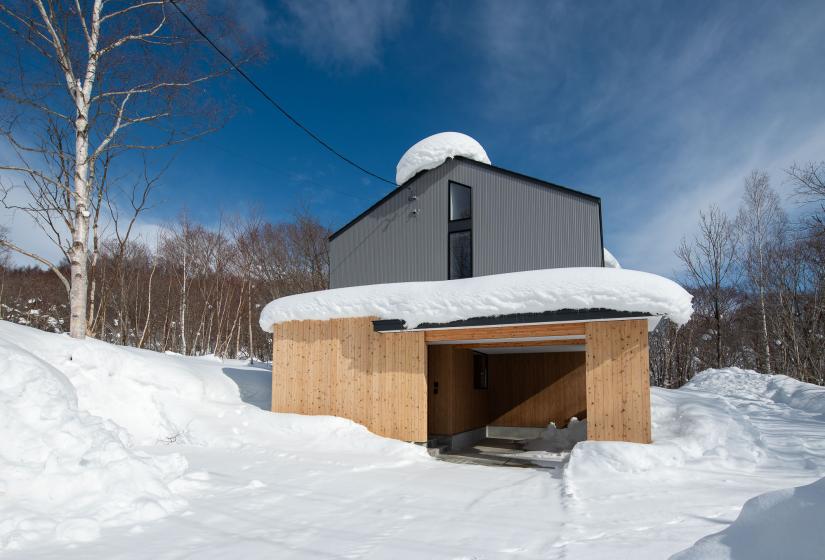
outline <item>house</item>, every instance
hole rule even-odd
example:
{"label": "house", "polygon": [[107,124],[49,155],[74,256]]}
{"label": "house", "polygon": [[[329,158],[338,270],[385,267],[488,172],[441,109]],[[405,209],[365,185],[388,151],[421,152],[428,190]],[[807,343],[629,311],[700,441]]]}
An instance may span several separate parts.
{"label": "house", "polygon": [[691,314],[690,295],[670,280],[646,273],[604,267],[600,198],[494,166],[478,143],[463,134],[443,133],[418,142],[399,161],[397,181],[399,186],[330,237],[330,290],[281,298],[269,304],[261,315],[261,327],[274,333],[272,411],[343,416],[359,422],[380,435],[416,442],[436,440],[458,447],[491,434],[532,435],[552,422],[561,427],[573,417],[587,420],[588,439],[648,443],[651,438],[648,366],[648,332],[663,315],[685,323]]}

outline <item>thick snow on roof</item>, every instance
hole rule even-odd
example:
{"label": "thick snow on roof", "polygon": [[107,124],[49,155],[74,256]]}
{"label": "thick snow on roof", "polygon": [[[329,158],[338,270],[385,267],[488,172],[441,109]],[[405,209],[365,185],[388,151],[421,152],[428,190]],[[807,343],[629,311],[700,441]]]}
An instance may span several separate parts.
{"label": "thick snow on roof", "polygon": [[448,159],[457,156],[462,156],[487,164],[491,163],[483,147],[475,140],[469,136],[456,132],[443,132],[428,137],[418,142],[408,149],[397,164],[396,183],[400,186],[420,172],[438,167]]}
{"label": "thick snow on roof", "polygon": [[565,268],[518,272],[457,280],[384,284],[343,288],[292,295],[272,301],[263,309],[260,319],[260,327],[268,331],[277,323],[293,320],[323,320],[337,318],[374,316],[380,319],[403,319],[409,329],[424,323],[442,323],[473,318],[522,313],[556,311],[566,309],[605,309],[665,315],[678,324],[687,323],[692,312],[691,295],[673,281],[650,273],[623,269],[601,268]]}
{"label": "thick snow on roof", "polygon": [[620,269],[622,268],[619,262],[613,254],[606,248],[603,249],[604,255],[604,263],[605,267],[612,268]]}

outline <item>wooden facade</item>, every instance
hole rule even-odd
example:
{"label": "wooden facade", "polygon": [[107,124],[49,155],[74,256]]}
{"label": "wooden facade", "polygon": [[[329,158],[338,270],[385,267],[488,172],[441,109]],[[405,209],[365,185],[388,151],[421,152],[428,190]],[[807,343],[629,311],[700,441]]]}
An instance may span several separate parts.
{"label": "wooden facade", "polygon": [[427,440],[427,389],[426,384],[427,352],[422,332],[380,334],[373,331],[371,317],[322,321],[292,321],[275,325],[272,385],[272,411],[341,416],[364,425],[376,434],[398,439],[422,442]]}
{"label": "wooden facade", "polygon": [[648,332],[646,320],[586,322],[586,374],[588,421],[588,440],[624,441],[649,444],[651,437]]}
{"label": "wooden facade", "polygon": [[[410,441],[424,442],[432,435],[451,435],[486,426],[543,427],[551,421],[562,427],[571,416],[588,417],[588,439],[627,441],[645,443],[650,442],[650,416],[647,327],[646,319],[476,327],[380,333],[374,331],[371,317],[320,321],[293,321],[274,325],[272,411],[332,415],[353,419],[380,435]],[[511,348],[520,352],[488,355],[488,389],[473,388],[473,353]],[[557,346],[584,347],[584,351],[539,351],[540,347]],[[536,346],[536,352],[529,354],[528,346]]]}

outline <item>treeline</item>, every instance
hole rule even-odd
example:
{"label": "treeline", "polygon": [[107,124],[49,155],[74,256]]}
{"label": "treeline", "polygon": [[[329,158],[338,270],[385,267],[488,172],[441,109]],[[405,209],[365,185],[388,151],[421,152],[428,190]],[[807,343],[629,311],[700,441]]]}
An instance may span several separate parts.
{"label": "treeline", "polygon": [[651,382],[659,386],[678,387],[698,372],[711,367],[737,366],[767,373],[779,373],[812,383],[825,385],[825,163],[791,167],[781,179],[790,183],[794,190],[787,201],[789,207],[799,207],[800,215],[795,221],[789,218],[767,174],[756,171],[745,179],[739,212],[730,216],[714,205],[699,214],[698,234],[683,239],[676,252],[683,266],[681,281],[694,296],[694,316],[688,324],[678,329],[672,323],[664,322],[651,336]]}
{"label": "treeline", "polygon": [[[740,211],[730,216],[714,205],[700,213],[697,234],[683,239],[676,252],[683,266],[679,280],[694,296],[694,319],[680,328],[665,320],[650,336],[651,383],[676,388],[705,368],[733,366],[786,375],[825,386],[825,163],[792,167],[781,180],[792,182],[793,191],[784,205],[801,209],[797,218],[791,220],[765,172],[755,172],[744,180]],[[254,218],[228,220],[211,229],[182,218],[175,225],[162,229],[156,242],[136,241],[128,235],[116,235],[93,247],[90,265],[88,334],[111,343],[191,355],[214,354],[223,357],[270,360],[272,338],[256,325],[262,306],[280,296],[328,288],[329,261],[327,238],[329,231],[310,215],[299,215],[289,222],[273,224]],[[0,315],[2,319],[57,332],[68,331],[69,311],[67,293],[57,274],[35,267],[14,267],[0,260]],[[68,277],[67,264],[60,270]]]}
{"label": "treeline", "polygon": [[[255,219],[231,220],[211,229],[182,217],[177,224],[161,230],[156,241],[150,243],[115,237],[102,242],[92,255],[90,267],[88,335],[112,343],[189,355],[215,354],[222,357],[269,360],[272,352],[271,337],[257,326],[261,307],[272,300],[286,295],[326,288],[329,268],[327,241],[329,231],[310,215],[301,215],[288,222],[274,224]],[[0,318],[56,332],[66,332],[69,319],[66,291],[58,277],[51,271],[28,267],[12,267],[0,262]],[[63,265],[64,273],[68,274],[68,265]]]}

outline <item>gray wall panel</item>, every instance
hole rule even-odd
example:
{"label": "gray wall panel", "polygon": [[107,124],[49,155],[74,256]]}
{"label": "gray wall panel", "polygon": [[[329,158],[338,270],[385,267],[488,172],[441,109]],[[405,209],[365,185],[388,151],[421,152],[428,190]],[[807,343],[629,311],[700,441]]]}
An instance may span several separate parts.
{"label": "gray wall panel", "polygon": [[597,201],[502,172],[490,167],[477,165],[461,160],[451,160],[440,167],[420,176],[335,237],[330,244],[330,284],[335,287],[406,281],[447,279],[447,213],[448,181],[453,180],[473,188],[473,272],[475,276],[535,269],[577,266],[602,266],[602,254],[599,205]]}

